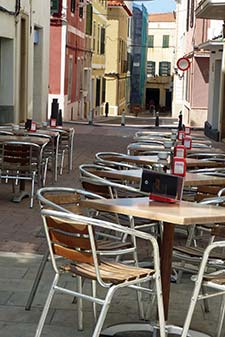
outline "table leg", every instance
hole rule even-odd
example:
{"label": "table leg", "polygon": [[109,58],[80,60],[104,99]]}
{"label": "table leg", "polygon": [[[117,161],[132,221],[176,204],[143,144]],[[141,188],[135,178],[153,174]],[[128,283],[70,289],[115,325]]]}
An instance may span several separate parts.
{"label": "table leg", "polygon": [[171,274],[172,264],[172,254],[173,250],[174,234],[174,225],[169,223],[164,223],[163,228],[163,235],[162,242],[160,247],[161,265],[161,271],[162,289],[163,295],[164,309],[165,319],[167,322],[168,316],[169,305],[170,285]]}

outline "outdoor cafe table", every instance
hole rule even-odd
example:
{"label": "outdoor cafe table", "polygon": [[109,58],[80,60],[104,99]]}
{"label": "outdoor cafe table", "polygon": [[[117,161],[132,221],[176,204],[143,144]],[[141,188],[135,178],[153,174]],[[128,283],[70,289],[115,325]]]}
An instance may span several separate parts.
{"label": "outdoor cafe table", "polygon": [[[142,152],[146,152],[150,151],[159,152],[170,151],[170,148],[165,148],[164,145],[159,146],[159,145],[150,144],[144,143],[131,143],[128,147],[128,154],[129,154],[133,153],[138,154]],[[188,154],[195,153],[224,153],[224,150],[220,149],[221,148],[207,147],[201,147],[203,148],[196,147],[192,147],[192,149],[188,150],[187,151]]]}
{"label": "outdoor cafe table", "polygon": [[[122,214],[130,216],[134,216],[157,221],[162,221],[164,226],[163,235],[160,247],[162,285],[164,308],[166,321],[168,319],[170,288],[170,284],[172,261],[172,255],[174,239],[174,229],[175,225],[182,225],[186,226],[194,224],[200,224],[225,223],[225,215],[224,208],[220,208],[213,206],[204,205],[190,202],[182,201],[179,203],[165,203],[153,201],[146,197],[142,198],[125,198],[97,200],[81,200],[81,207]],[[119,327],[113,326],[110,328],[106,329],[110,336],[113,336],[113,331],[118,332]],[[142,328],[138,328],[136,324],[128,323],[130,331],[143,330]],[[192,336],[203,336],[203,334],[195,333],[193,332]],[[102,335],[106,335],[105,331],[103,331]],[[146,329],[146,322],[144,325]]]}
{"label": "outdoor cafe table", "polygon": [[[167,164],[167,162],[165,161],[159,161],[159,160],[158,156],[154,155],[138,155],[140,156],[134,155],[125,155],[123,156],[111,155],[107,157],[104,158],[107,160],[115,161],[120,162],[132,163],[137,165],[154,165],[152,164],[158,163]],[[225,162],[216,161],[210,160],[203,160],[192,158],[186,158],[187,169],[188,168],[194,168],[199,167],[203,168],[212,167],[225,167]]]}
{"label": "outdoor cafe table", "polygon": [[[212,185],[219,186],[217,185],[225,186],[225,177],[215,176],[204,174],[187,172],[185,177],[184,178],[184,186],[187,187],[195,187],[208,185]],[[95,174],[101,177],[112,179],[118,179],[136,182],[139,183],[142,175],[143,169],[133,169],[129,170],[120,170],[104,171],[104,170],[92,172]]]}

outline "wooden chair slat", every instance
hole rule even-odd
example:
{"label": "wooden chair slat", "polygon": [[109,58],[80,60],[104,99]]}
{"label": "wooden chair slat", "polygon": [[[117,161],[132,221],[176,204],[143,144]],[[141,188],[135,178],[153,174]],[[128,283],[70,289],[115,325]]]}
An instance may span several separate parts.
{"label": "wooden chair slat", "polygon": [[54,254],[64,257],[73,261],[84,263],[93,264],[93,258],[91,253],[80,252],[72,249],[57,245],[58,244],[53,244],[52,247]]}
{"label": "wooden chair slat", "polygon": [[90,250],[91,249],[90,242],[89,238],[78,237],[67,235],[63,233],[54,230],[50,230],[49,232],[50,236],[52,242],[62,244],[68,247],[69,248],[77,248],[81,249]]}
{"label": "wooden chair slat", "polygon": [[80,195],[73,193],[75,194],[66,194],[62,193],[58,194],[50,194],[50,193],[45,195],[45,198],[59,205],[63,205],[73,203],[75,204],[80,202],[81,198]]}
{"label": "wooden chair slat", "polygon": [[53,218],[48,217],[47,220],[48,227],[51,228],[57,229],[61,230],[65,232],[76,233],[74,232],[81,234],[88,234],[88,230],[86,225],[72,224],[65,222],[59,222],[57,221]]}

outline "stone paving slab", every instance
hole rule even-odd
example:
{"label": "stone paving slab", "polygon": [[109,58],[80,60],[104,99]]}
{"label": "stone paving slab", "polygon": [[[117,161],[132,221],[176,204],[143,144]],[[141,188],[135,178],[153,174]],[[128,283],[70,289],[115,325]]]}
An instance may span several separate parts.
{"label": "stone paving slab", "polygon": [[[53,274],[49,263],[48,263],[32,308],[30,312],[26,312],[24,308],[41,256],[46,249],[45,240],[41,234],[42,226],[38,204],[36,201],[33,209],[29,209],[29,200],[25,199],[19,204],[11,203],[12,193],[10,184],[0,184],[0,303],[0,337],[33,337],[34,333],[46,296]],[[103,126],[99,127],[83,125],[75,125],[75,141],[73,165],[74,169],[69,175],[66,171],[54,186],[80,187],[79,178],[79,164],[93,162],[95,153],[99,151],[107,151],[126,152],[126,147],[131,141],[136,129],[127,127],[113,127]],[[90,337],[93,325],[93,318],[90,304],[85,302],[85,328],[84,332],[78,332],[76,328],[77,317],[76,312],[76,305],[72,304],[68,296],[57,295],[53,302],[43,335],[50,337]],[[186,276],[181,284],[172,284],[171,308],[170,313],[170,321],[182,325],[185,317],[193,285],[189,280],[189,276]],[[106,325],[122,321],[138,321],[134,294],[130,295],[125,292],[116,297],[106,321]],[[214,300],[210,314],[203,315],[200,304],[191,327],[213,334],[215,332],[218,304],[218,300]],[[126,334],[116,337],[146,337],[150,335],[142,332]],[[73,287],[74,279],[70,278],[63,280]],[[225,144],[215,144],[223,149]],[[51,185],[51,176],[47,181]]]}

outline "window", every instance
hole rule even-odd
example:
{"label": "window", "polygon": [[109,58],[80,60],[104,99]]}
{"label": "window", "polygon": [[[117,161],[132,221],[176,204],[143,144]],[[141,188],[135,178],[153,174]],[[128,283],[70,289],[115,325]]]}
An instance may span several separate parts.
{"label": "window", "polygon": [[56,14],[60,13],[59,12],[59,0],[51,0],[51,15]]}
{"label": "window", "polygon": [[105,98],[106,88],[106,82],[105,78],[102,78],[102,103],[105,102]]}
{"label": "window", "polygon": [[169,48],[169,35],[163,35],[163,46],[162,44],[163,48]]}
{"label": "window", "polygon": [[91,4],[87,4],[86,9],[86,34],[91,36],[92,34],[92,21],[93,13],[93,9]]}
{"label": "window", "polygon": [[93,47],[92,45],[93,51],[95,51],[96,43],[96,23],[94,20],[93,25]]}
{"label": "window", "polygon": [[153,48],[154,46],[154,35],[149,35],[148,38],[148,48]]}
{"label": "window", "polygon": [[171,72],[171,63],[169,62],[163,61],[165,62],[160,62],[159,65],[159,76],[170,76]]}
{"label": "window", "polygon": [[71,101],[72,86],[73,70],[73,58],[71,55],[69,59],[68,72],[68,101]]}
{"label": "window", "polygon": [[151,61],[147,61],[147,75],[154,76],[155,76],[155,62]]}
{"label": "window", "polygon": [[82,19],[83,17],[83,7],[79,7],[79,18]]}
{"label": "window", "polygon": [[97,107],[100,106],[100,87],[101,81],[100,79],[96,79],[96,102],[95,106]]}
{"label": "window", "polygon": [[71,12],[74,13],[75,13],[75,10],[76,0],[71,0]]}
{"label": "window", "polygon": [[97,42],[97,54],[100,54],[100,41],[101,37],[100,34],[101,32],[100,25],[98,25],[98,29]]}
{"label": "window", "polygon": [[191,6],[190,21],[190,28],[193,28],[194,24],[194,0],[191,0]]}
{"label": "window", "polygon": [[100,54],[103,55],[105,54],[105,29],[103,26],[101,29],[101,39],[100,44],[101,42],[100,47]]}

